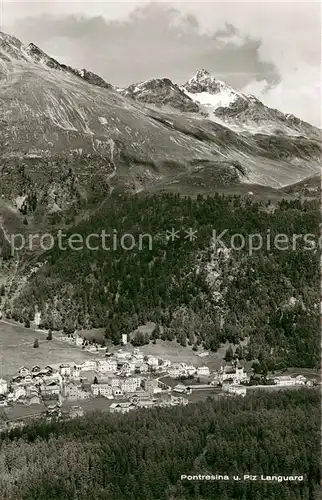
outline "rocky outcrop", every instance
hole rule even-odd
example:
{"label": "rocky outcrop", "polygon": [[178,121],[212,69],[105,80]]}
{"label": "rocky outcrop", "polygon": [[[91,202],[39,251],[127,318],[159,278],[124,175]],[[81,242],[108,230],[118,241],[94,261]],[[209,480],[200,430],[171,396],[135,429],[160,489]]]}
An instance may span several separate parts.
{"label": "rocky outcrop", "polygon": [[60,70],[68,72],[81,78],[87,82],[93,85],[103,88],[109,89],[113,89],[112,85],[107,83],[104,79],[92,72],[85,69],[78,70],[66,65],[60,63],[56,60],[48,55],[43,51],[39,47],[32,43],[22,50],[35,61],[40,64],[52,69]]}
{"label": "rocky outcrop", "polygon": [[169,106],[184,112],[190,112],[194,113],[199,112],[199,106],[176,85],[170,79],[164,78],[162,79],[152,79],[136,84],[134,84],[120,91],[123,96],[128,97],[147,104],[152,104],[160,107],[163,106]]}

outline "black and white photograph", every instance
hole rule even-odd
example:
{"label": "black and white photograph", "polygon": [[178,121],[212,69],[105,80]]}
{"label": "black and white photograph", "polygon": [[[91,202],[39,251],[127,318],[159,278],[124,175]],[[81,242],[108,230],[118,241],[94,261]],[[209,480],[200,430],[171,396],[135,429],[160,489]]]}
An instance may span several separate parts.
{"label": "black and white photograph", "polygon": [[319,1],[273,0],[150,1],[0,0],[0,500],[318,500],[322,499],[321,372],[322,335],[321,208],[321,5]]}

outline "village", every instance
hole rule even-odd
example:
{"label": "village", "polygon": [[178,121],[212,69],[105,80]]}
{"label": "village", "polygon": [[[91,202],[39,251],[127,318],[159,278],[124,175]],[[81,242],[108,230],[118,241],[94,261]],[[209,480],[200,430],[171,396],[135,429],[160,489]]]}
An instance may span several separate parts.
{"label": "village", "polygon": [[[169,360],[151,355],[144,355],[139,348],[134,348],[130,351],[122,348],[112,353],[107,349],[99,348],[105,353],[99,358],[94,357],[97,348],[89,346],[94,358],[78,363],[72,362],[53,366],[23,366],[8,380],[0,379],[0,431],[22,426],[31,418],[72,418],[84,415],[85,412],[98,409],[112,413],[127,413],[134,409],[185,405],[208,396],[245,396],[247,391],[254,388],[254,384],[250,385],[251,375],[237,358],[228,363],[224,362],[219,370],[211,371],[208,366],[196,366],[182,362],[174,363]],[[264,387],[286,387],[309,386],[314,384],[313,380],[308,380],[302,375],[295,376],[281,375],[269,380]],[[67,339],[81,345],[80,339],[75,336]]]}

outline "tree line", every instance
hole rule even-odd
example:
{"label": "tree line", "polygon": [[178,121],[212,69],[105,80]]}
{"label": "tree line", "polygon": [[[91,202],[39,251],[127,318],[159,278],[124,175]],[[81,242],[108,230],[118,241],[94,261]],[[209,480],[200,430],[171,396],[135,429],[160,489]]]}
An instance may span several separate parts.
{"label": "tree line", "polygon": [[[96,413],[69,421],[38,422],[2,435],[0,439],[0,482],[1,500],[162,500],[212,500],[217,497],[223,500],[319,500],[320,491],[320,395],[316,390],[298,390],[275,393],[256,393],[241,399],[229,396],[170,409],[139,410],[126,415]],[[181,480],[181,475],[196,475],[200,474],[255,475],[304,475],[303,483],[280,483],[244,481],[193,481]]]}

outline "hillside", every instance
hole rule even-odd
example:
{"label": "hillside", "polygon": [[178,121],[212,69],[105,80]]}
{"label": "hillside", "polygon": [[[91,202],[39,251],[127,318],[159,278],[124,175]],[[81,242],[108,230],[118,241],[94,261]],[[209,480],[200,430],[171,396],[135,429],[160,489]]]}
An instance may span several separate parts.
{"label": "hillside", "polygon": [[[125,97],[97,75],[85,70],[76,70],[61,64],[32,44],[26,47],[14,37],[0,33],[0,194],[8,203],[17,207],[18,200],[24,199],[24,209],[29,213],[63,210],[87,200],[101,201],[117,186],[128,192],[144,191],[147,186],[166,184],[169,180],[211,167],[212,173],[208,188],[250,182],[279,188],[320,171],[321,144],[313,134],[301,135],[262,135],[236,130],[209,119],[196,111],[198,106],[183,90],[165,79],[155,89],[155,82],[150,83],[150,90],[143,95],[145,104],[129,97]],[[171,96],[182,103],[183,109],[173,109]],[[157,109],[156,105],[164,102],[168,106]],[[146,104],[155,103],[153,110]]]}
{"label": "hillside", "polygon": [[[80,500],[193,500],[230,500],[318,500],[320,496],[320,400],[318,391],[307,390],[255,394],[244,398],[223,398],[177,408],[135,411],[128,415],[91,414],[86,417],[67,422],[35,423],[21,430],[17,429],[0,440],[0,487],[4,495],[3,500],[62,500],[76,498]],[[261,473],[265,476],[276,474],[280,476],[303,475],[303,481],[260,481]],[[230,480],[182,480],[180,475],[228,475]],[[243,480],[243,476],[251,472],[258,480]],[[241,481],[233,481],[233,476],[240,474]]]}
{"label": "hillside", "polygon": [[[57,242],[52,250],[45,252],[18,266],[15,278],[8,284],[2,308],[6,317],[22,321],[33,320],[36,309],[41,313],[41,326],[45,328],[74,330],[79,329],[104,328],[108,339],[118,345],[124,332],[129,334],[140,325],[150,321],[164,327],[164,339],[175,340],[183,345],[194,344],[216,351],[221,343],[230,342],[237,344],[245,338],[251,339],[243,355],[249,360],[262,359],[264,369],[279,369],[289,366],[315,367],[319,366],[319,289],[320,275],[317,242],[319,234],[319,201],[282,200],[276,206],[266,202],[257,203],[249,197],[215,195],[210,197],[183,198],[176,194],[139,195],[130,197],[116,191],[104,206],[87,220],[66,231],[62,246]],[[79,234],[83,243],[78,251],[66,244],[71,234]],[[282,248],[273,244],[275,236],[284,234],[289,244]],[[308,246],[302,235],[294,247],[294,235],[312,234]],[[225,239],[214,246],[213,229],[218,236],[224,231]],[[89,246],[84,244],[89,233],[96,235]],[[172,228],[177,231],[172,242],[171,235]],[[195,232],[189,241],[189,227]],[[250,237],[255,235],[252,250]],[[271,244],[266,241],[269,233]],[[107,237],[102,240],[103,230]]]}
{"label": "hillside", "polygon": [[321,199],[321,175],[315,175],[317,176],[312,176],[299,182],[285,187],[283,191],[291,195],[293,195],[310,198],[314,198]]}

